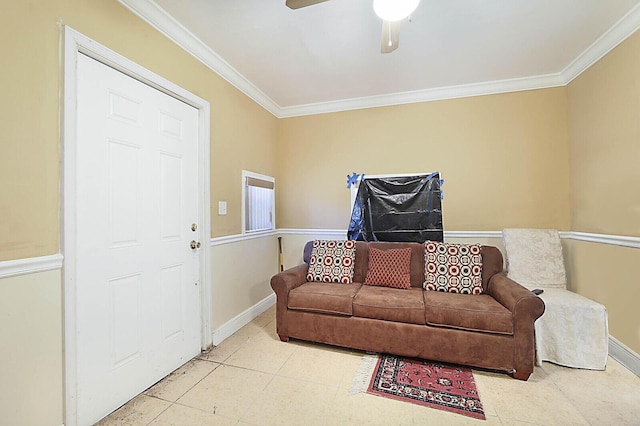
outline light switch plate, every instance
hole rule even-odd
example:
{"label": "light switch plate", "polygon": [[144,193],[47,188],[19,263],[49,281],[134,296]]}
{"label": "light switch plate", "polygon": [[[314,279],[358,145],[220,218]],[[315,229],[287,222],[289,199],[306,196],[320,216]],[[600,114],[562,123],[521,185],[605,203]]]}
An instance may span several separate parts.
{"label": "light switch plate", "polygon": [[227,202],[225,201],[219,201],[218,204],[218,214],[221,215],[226,215],[227,213]]}

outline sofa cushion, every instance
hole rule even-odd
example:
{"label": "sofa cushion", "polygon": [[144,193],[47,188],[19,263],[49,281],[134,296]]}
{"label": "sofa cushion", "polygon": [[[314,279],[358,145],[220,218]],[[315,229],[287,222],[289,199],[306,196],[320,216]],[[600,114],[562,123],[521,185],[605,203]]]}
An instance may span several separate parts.
{"label": "sofa cushion", "polygon": [[368,270],[364,284],[369,285],[407,289],[411,287],[410,274],[411,248],[382,250],[372,247],[369,252]]}
{"label": "sofa cushion", "polygon": [[513,335],[513,321],[511,312],[489,295],[485,294],[472,297],[462,294],[456,294],[433,291],[425,291],[424,296],[426,316],[426,324],[433,326],[438,326],[473,331]]}
{"label": "sofa cushion", "polygon": [[424,291],[420,288],[412,287],[408,289],[402,289],[368,286],[362,286],[354,298],[353,303],[353,315],[359,317],[370,318],[390,321],[425,325],[425,309],[423,295]]}
{"label": "sofa cushion", "polygon": [[309,267],[306,281],[343,283],[347,284],[352,282],[354,272],[355,250],[356,245],[354,241],[318,240],[313,241],[313,247],[310,258]]}
{"label": "sofa cushion", "polygon": [[[412,251],[410,265],[410,270],[411,286],[414,287],[422,288],[424,280],[424,244],[412,242],[369,242],[364,244],[367,249],[367,253],[372,247],[380,250],[399,249],[410,248]],[[368,270],[368,253],[367,256],[360,259],[356,257],[356,270],[359,267],[358,262],[362,261],[364,273],[363,282]],[[358,246],[357,250],[360,250],[360,246]]]}
{"label": "sofa cushion", "polygon": [[423,286],[425,290],[435,290],[445,292],[467,294],[482,294],[482,265],[481,246],[477,244],[453,244],[428,241],[425,244],[425,277]]}
{"label": "sofa cushion", "polygon": [[351,283],[347,284],[307,282],[289,292],[288,307],[289,309],[349,316],[353,314],[352,303],[354,297],[362,285],[361,283]]}

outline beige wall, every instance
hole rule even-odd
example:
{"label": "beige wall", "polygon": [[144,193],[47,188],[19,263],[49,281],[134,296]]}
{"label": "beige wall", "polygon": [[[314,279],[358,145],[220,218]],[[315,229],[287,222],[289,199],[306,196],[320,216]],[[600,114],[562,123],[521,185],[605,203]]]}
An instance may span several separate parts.
{"label": "beige wall", "polygon": [[566,89],[560,88],[369,109],[286,119],[280,121],[278,147],[278,228],[320,228],[347,229],[350,217],[350,197],[345,178],[353,172],[369,174],[406,173],[440,171],[445,181],[443,206],[444,226],[446,230],[499,230],[505,227],[534,227],[570,229],[570,197]]}
{"label": "beige wall", "polygon": [[[276,170],[277,119],[126,9],[114,0],[0,0],[0,14],[4,19],[0,31],[0,114],[4,128],[0,145],[0,261],[27,258],[58,253],[60,240],[59,212],[61,201],[59,194],[61,151],[59,116],[62,67],[59,48],[61,31],[61,22],[203,98],[211,103],[211,170],[212,236],[241,233],[241,169],[274,175]],[[0,387],[0,424],[41,425],[60,425],[63,421],[62,289],[60,271],[0,280],[1,330],[0,370],[3,383]],[[228,201],[228,216],[217,216],[217,200]],[[249,301],[246,297],[234,306],[238,312],[224,311],[231,317],[241,312]]]}
{"label": "beige wall", "polygon": [[[636,33],[568,85],[568,119],[570,135],[572,199],[572,227],[575,231],[640,237],[640,55],[640,33]],[[573,289],[604,304],[608,310],[611,335],[640,354],[640,317],[636,315],[633,301],[638,299],[638,275],[636,266],[640,261],[640,250],[585,242],[573,241],[570,252]]]}
{"label": "beige wall", "polygon": [[[246,169],[274,176],[276,169],[276,156],[277,119],[206,67],[113,0],[55,0],[41,1],[3,0],[0,7],[5,20],[0,29],[0,60],[2,97],[0,101],[0,114],[3,119],[3,137],[0,146],[0,261],[53,254],[59,252],[59,178],[60,174],[59,103],[61,64],[59,59],[60,21],[205,99],[211,103],[211,170],[212,236],[241,233],[241,170]],[[228,216],[217,216],[217,200],[228,201]]]}
{"label": "beige wall", "polygon": [[611,52],[572,82],[568,87],[569,125],[570,130],[573,228],[577,231],[634,236],[640,236],[640,57],[640,31]]}
{"label": "beige wall", "polygon": [[[575,230],[640,236],[638,220],[638,177],[630,166],[638,163],[638,56],[638,36],[631,39],[566,88],[549,89],[278,120],[113,0],[0,0],[0,11],[5,20],[0,28],[1,112],[4,133],[0,146],[0,261],[52,254],[59,252],[60,165],[59,108],[61,65],[59,57],[60,21],[211,102],[211,166],[212,236],[236,234],[241,231],[241,169],[272,175],[277,177],[278,210],[277,225],[283,228],[346,228],[349,218],[349,192],[346,188],[346,175],[354,171],[366,174],[441,171],[445,180],[445,228],[449,230],[497,230],[507,226],[553,227],[570,230],[572,217]],[[59,270],[0,280],[0,300],[2,317],[0,363],[5,384],[0,387],[0,424],[62,424],[62,290]],[[571,274],[579,279],[576,290],[608,304],[613,335],[640,353],[637,321],[630,321],[624,297],[637,287],[629,266],[637,257],[637,251],[619,253],[617,248],[580,246],[573,252]],[[243,276],[241,284],[229,268],[247,247],[213,248],[213,327],[222,324],[268,294],[264,277]],[[267,238],[258,245],[266,253],[259,269],[265,273],[270,270],[275,243]],[[602,194],[606,194],[608,222],[604,226],[598,209]],[[228,216],[217,216],[218,200],[228,201]],[[599,273],[619,266],[614,275],[600,276],[594,265],[606,265]],[[574,187],[573,204],[569,202],[570,186]],[[569,133],[572,167],[569,172]]]}

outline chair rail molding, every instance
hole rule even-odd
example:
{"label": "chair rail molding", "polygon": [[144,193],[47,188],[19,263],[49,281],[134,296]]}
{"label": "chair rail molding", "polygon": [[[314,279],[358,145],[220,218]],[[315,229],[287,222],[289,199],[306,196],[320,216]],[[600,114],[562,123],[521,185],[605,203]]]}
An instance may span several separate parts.
{"label": "chair rail molding", "polygon": [[279,228],[278,231],[280,235],[312,235],[325,238],[346,239],[347,235],[347,229],[307,229],[285,228]]}
{"label": "chair rail molding", "polygon": [[36,257],[5,261],[0,261],[0,279],[7,278],[58,269],[62,269],[63,259],[63,255],[58,253],[58,254]]}
{"label": "chair rail molding", "polygon": [[561,238],[571,239],[578,241],[583,241],[603,244],[620,246],[639,249],[640,247],[640,237],[614,235],[580,232],[568,232],[566,233],[561,233]]}
{"label": "chair rail molding", "polygon": [[[345,239],[347,234],[347,229],[294,229],[280,228],[277,232],[281,235],[316,235],[329,238],[340,238]],[[448,231],[444,230],[444,236],[450,238],[501,238],[502,234],[501,231]]]}
{"label": "chair rail molding", "polygon": [[[561,239],[581,241],[640,249],[640,237],[617,235],[569,231],[559,231]],[[285,228],[278,228],[275,233],[278,235],[315,235],[328,238],[345,239],[347,233],[347,229],[307,229]],[[454,230],[444,230],[444,238],[502,238],[502,230],[496,230],[482,231],[470,230],[460,231]]]}
{"label": "chair rail molding", "polygon": [[255,239],[264,238],[278,235],[278,230],[267,230],[269,231],[251,232],[240,234],[235,234],[226,236],[214,237],[210,238],[210,246],[217,246]]}

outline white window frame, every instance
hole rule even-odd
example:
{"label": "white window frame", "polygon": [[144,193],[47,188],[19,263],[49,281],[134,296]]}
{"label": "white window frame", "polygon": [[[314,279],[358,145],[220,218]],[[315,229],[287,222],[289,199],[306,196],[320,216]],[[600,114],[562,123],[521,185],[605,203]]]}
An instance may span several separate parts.
{"label": "white window frame", "polygon": [[[274,177],[261,174],[245,170],[242,170],[242,233],[244,234],[266,232],[275,230],[275,179]],[[247,186],[248,186],[247,179],[250,178],[272,183],[273,187],[271,195],[271,227],[253,230],[247,229]]]}

